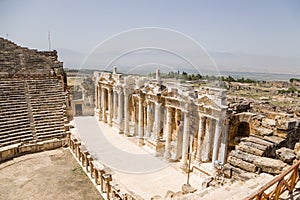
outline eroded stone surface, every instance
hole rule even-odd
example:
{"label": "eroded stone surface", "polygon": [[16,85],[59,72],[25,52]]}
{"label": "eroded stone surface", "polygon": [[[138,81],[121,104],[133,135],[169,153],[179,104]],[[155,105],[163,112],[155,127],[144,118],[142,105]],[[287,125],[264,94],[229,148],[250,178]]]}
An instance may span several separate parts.
{"label": "eroded stone surface", "polygon": [[260,158],[255,159],[253,163],[258,167],[260,168],[262,172],[264,172],[272,174],[279,174],[283,171],[282,170],[288,165],[280,160],[278,160],[270,158],[262,157],[258,157]]}
{"label": "eroded stone surface", "polygon": [[296,157],[294,151],[292,149],[288,149],[288,148],[283,147],[281,148],[277,150],[276,149],[276,154],[277,158],[278,158],[284,162],[288,163],[292,163],[293,161]]}

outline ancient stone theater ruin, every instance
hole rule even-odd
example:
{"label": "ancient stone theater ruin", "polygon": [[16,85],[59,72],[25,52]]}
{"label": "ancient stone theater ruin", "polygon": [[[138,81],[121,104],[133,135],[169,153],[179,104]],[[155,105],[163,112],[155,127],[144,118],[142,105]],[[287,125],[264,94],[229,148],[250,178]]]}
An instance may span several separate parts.
{"label": "ancient stone theater ruin", "polygon": [[68,119],[69,105],[66,81],[66,76],[63,69],[62,63],[57,60],[57,51],[39,51],[21,47],[5,39],[0,38],[0,117],[0,161],[4,160],[27,153],[35,152],[46,149],[50,149],[62,146],[65,142]]}
{"label": "ancient stone theater ruin", "polygon": [[[151,148],[157,156],[169,162],[180,162],[180,169],[185,172],[191,171],[205,177],[209,176],[215,177],[206,183],[213,186],[225,183],[217,181],[219,175],[229,178],[247,181],[255,178],[256,174],[265,173],[276,175],[288,169],[296,157],[295,153],[299,152],[299,140],[300,136],[299,125],[299,118],[293,109],[287,110],[279,106],[273,106],[260,101],[256,101],[234,96],[227,97],[226,90],[214,87],[198,86],[191,84],[162,80],[158,69],[156,73],[156,79],[141,76],[120,74],[115,67],[112,73],[108,72],[95,72],[94,76],[95,82],[95,114],[100,121],[118,129],[119,133],[129,137],[137,137],[137,145]],[[292,184],[286,188],[293,188],[297,176],[293,173],[287,181],[282,174],[278,181],[285,181]],[[279,195],[285,190],[280,187],[280,193],[276,190],[265,196]],[[295,169],[299,166],[299,161],[288,172],[296,173]]]}
{"label": "ancient stone theater ruin", "polygon": [[117,127],[120,133],[130,136],[138,137],[138,145],[146,145],[153,149],[158,155],[162,155],[168,161],[180,161],[182,170],[187,171],[189,146],[196,163],[211,162],[212,167],[218,163],[225,163],[227,148],[228,128],[228,124],[226,100],[226,91],[222,89],[205,87],[195,89],[190,85],[181,85],[164,82],[160,80],[159,71],[155,80],[147,79],[145,77],[125,76],[117,73],[116,67],[113,73],[95,73],[96,87],[96,114],[100,120],[105,122],[114,127]]}
{"label": "ancient stone theater ruin", "polygon": [[[118,73],[116,66],[112,72],[102,71],[95,71],[91,77],[85,76],[80,85],[67,86],[67,77],[56,51],[39,51],[22,47],[0,37],[0,163],[21,155],[57,148],[64,146],[71,152],[100,193],[107,199],[188,199],[278,199],[280,195],[286,191],[292,194],[299,179],[298,171],[300,163],[300,124],[299,93],[289,97],[290,102],[296,102],[296,106],[285,107],[271,105],[266,97],[256,100],[235,95],[235,91],[263,93],[270,88],[237,83],[223,82],[214,86],[201,82],[187,82],[162,78],[159,69],[154,77]],[[137,176],[120,174],[103,161],[94,149],[93,144],[86,144],[82,136],[88,135],[89,127],[85,127],[81,133],[75,119],[90,119],[98,132],[92,132],[91,138],[105,138],[97,136],[103,134],[100,130],[105,130],[107,135],[112,135],[122,141],[121,147],[134,146],[135,150],[143,150],[144,154],[167,165],[163,170],[172,171],[171,175],[164,171],[153,178],[161,183],[152,183]],[[199,185],[185,184],[186,177],[201,180]],[[176,182],[176,191],[170,191],[170,182]],[[123,180],[127,178],[131,180],[125,184]],[[272,90],[272,95],[276,94],[277,89]],[[113,159],[117,155],[108,155]],[[159,195],[155,192],[160,191]]]}

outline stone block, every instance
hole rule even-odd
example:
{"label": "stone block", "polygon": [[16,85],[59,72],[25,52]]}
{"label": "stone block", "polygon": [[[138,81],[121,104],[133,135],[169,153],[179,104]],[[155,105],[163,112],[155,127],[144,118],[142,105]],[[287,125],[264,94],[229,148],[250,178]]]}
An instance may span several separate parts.
{"label": "stone block", "polygon": [[275,120],[267,118],[264,118],[262,121],[262,125],[265,127],[275,127],[276,125],[276,124]]}
{"label": "stone block", "polygon": [[285,147],[283,147],[277,150],[276,151],[276,157],[283,161],[283,162],[288,163],[289,163],[289,164],[293,162],[293,161],[296,157],[296,156],[293,150]]}
{"label": "stone block", "polygon": [[256,147],[254,147],[246,145],[242,142],[240,144],[236,146],[236,150],[242,151],[247,153],[256,155],[258,156],[262,156],[264,153],[265,152],[261,150]]}
{"label": "stone block", "polygon": [[228,162],[232,165],[240,168],[247,171],[251,172],[255,172],[256,170],[256,166],[254,164],[244,161],[243,160],[233,156],[229,156],[228,158]]}
{"label": "stone block", "polygon": [[298,153],[300,153],[300,142],[299,142],[295,144],[294,148],[294,152],[297,156]]}
{"label": "stone block", "polygon": [[183,194],[194,193],[196,190],[197,192],[197,189],[193,187],[192,186],[187,184],[183,184],[182,187],[182,192]]}
{"label": "stone block", "polygon": [[269,136],[273,134],[273,130],[267,128],[261,127],[257,127],[259,128],[255,128],[256,131],[258,135],[265,136]]}
{"label": "stone block", "polygon": [[260,168],[262,172],[264,172],[272,174],[280,174],[285,167],[287,167],[287,164],[280,160],[278,160],[270,158],[262,157],[258,157],[260,158],[255,159],[253,163],[259,168]]}

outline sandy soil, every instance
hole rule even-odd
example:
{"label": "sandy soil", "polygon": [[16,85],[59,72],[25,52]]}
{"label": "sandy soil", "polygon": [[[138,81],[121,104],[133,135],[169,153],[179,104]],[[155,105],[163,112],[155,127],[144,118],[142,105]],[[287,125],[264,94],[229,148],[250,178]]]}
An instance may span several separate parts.
{"label": "sandy soil", "polygon": [[19,199],[26,200],[40,199],[47,200],[68,200],[72,199],[81,200],[99,200],[103,199],[81,168],[72,155],[67,149],[60,148],[55,150],[25,155],[0,164],[0,200],[15,200]]}

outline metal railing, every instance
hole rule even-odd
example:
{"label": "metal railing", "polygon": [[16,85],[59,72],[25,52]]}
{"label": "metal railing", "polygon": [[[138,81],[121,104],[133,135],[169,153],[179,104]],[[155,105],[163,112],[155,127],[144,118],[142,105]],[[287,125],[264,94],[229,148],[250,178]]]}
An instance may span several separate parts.
{"label": "metal railing", "polygon": [[[299,169],[300,161],[297,161],[296,163],[292,165],[289,169],[278,176],[265,185],[263,186],[257,191],[245,198],[245,200],[267,200],[271,199],[278,200],[280,195],[287,190],[291,193],[292,193],[295,187],[295,186],[299,179]],[[272,189],[271,188],[272,186],[276,186]],[[269,191],[266,190],[270,189],[269,190]]]}

